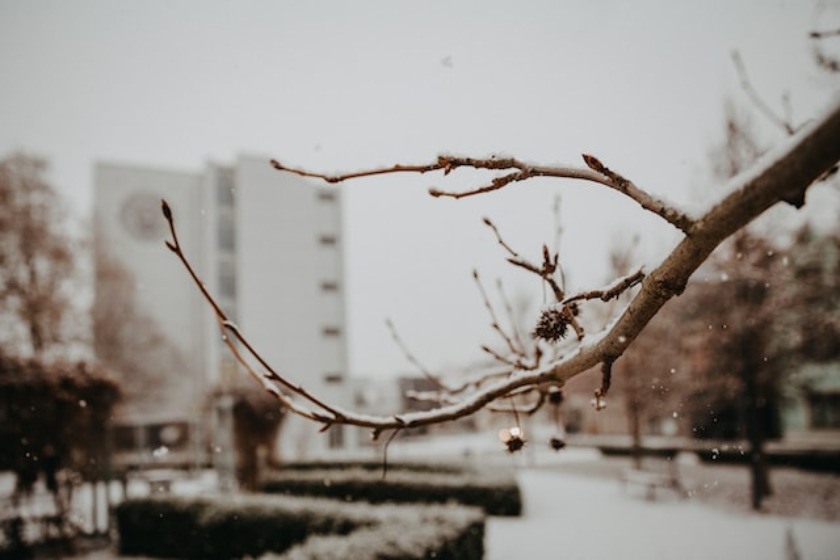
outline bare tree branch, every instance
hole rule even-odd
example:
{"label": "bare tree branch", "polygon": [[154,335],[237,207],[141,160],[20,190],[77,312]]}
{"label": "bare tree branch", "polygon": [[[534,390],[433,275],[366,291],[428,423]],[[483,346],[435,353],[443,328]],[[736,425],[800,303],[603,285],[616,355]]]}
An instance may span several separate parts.
{"label": "bare tree branch", "polygon": [[810,38],[817,39],[821,39],[840,36],[840,29],[830,29],[832,30],[816,31],[812,31],[809,35]]}
{"label": "bare tree branch", "polygon": [[658,215],[682,231],[686,231],[694,223],[689,216],[636,187],[633,183],[612,172],[598,162],[599,169],[590,164],[591,160],[598,161],[593,156],[583,156],[590,169],[567,166],[546,167],[529,165],[514,158],[470,158],[447,155],[439,155],[436,163],[424,165],[396,165],[386,168],[379,168],[338,175],[327,175],[285,166],[276,160],[271,160],[271,165],[276,169],[293,173],[306,177],[319,178],[330,183],[337,183],[352,179],[371,176],[404,172],[423,173],[442,170],[446,176],[452,171],[460,167],[495,171],[516,170],[495,178],[487,185],[463,192],[452,192],[430,189],[430,195],[437,197],[448,197],[457,199],[486,193],[501,189],[510,184],[537,177],[547,177],[577,179],[598,183],[618,191],[636,201],[645,209]]}
{"label": "bare tree branch", "polygon": [[397,332],[395,327],[391,320],[387,319],[386,324],[394,341],[401,350],[408,361],[416,367],[421,374],[435,385],[441,391],[449,392],[449,387],[440,378],[425,367],[410,351]]}
{"label": "bare tree branch", "polygon": [[[518,357],[525,357],[525,349],[517,345],[514,341],[502,328],[499,322],[494,309],[490,302],[479,276],[478,272],[474,270],[473,275],[474,280],[479,290],[484,305],[491,319],[491,328],[497,332],[504,341],[511,353]],[[486,352],[490,353],[496,357],[496,354],[485,347],[483,348]],[[504,363],[508,363],[505,359],[497,358]]]}
{"label": "bare tree branch", "polygon": [[644,273],[641,269],[631,274],[616,280],[608,286],[603,288],[584,292],[565,298],[561,304],[566,305],[581,300],[599,299],[606,302],[619,296],[630,288],[640,283],[644,277]]}
{"label": "bare tree branch", "polygon": [[[249,344],[238,328],[230,322],[194,271],[178,242],[173,215],[167,204],[163,203],[163,213],[169,223],[173,241],[167,241],[167,246],[176,254],[223,325],[265,371],[255,373],[272,395],[280,391],[271,390],[280,384],[288,393],[290,400],[300,400],[316,408],[311,411],[300,407],[293,410],[327,426],[338,423],[371,428],[376,436],[385,431],[446,422],[472,414],[499,399],[508,397],[521,389],[546,386],[562,387],[564,382],[602,363],[602,393],[608,388],[610,366],[626,349],[669,299],[683,291],[689,278],[719,244],[777,203],[786,202],[800,208],[805,202],[805,195],[810,185],[840,160],[840,104],[795,134],[782,146],[764,156],[754,167],[731,181],[726,195],[698,219],[686,222],[685,237],[656,268],[641,280],[641,288],[617,319],[597,334],[585,336],[572,351],[533,370],[509,370],[491,381],[477,382],[473,391],[454,403],[429,410],[389,416],[364,415],[344,410],[321,401],[271,368]],[[479,168],[489,160],[457,159],[447,167],[440,163],[426,170],[451,168],[472,160]],[[597,173],[599,182],[606,184],[621,180]],[[396,166],[378,173],[395,172],[418,169]],[[594,180],[586,174],[581,174],[580,179]],[[346,178],[365,176],[363,172]]]}

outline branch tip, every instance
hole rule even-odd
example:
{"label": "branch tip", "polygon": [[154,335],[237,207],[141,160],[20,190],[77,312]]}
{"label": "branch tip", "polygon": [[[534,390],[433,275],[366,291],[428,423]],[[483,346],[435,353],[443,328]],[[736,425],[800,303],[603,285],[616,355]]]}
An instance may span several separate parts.
{"label": "branch tip", "polygon": [[161,199],[161,208],[163,215],[168,222],[171,222],[173,218],[172,212],[170,207],[165,199]]}

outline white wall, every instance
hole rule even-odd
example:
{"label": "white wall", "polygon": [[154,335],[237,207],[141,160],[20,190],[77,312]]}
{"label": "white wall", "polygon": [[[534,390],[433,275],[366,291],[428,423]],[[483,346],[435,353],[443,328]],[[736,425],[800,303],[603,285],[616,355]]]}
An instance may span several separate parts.
{"label": "white wall", "polygon": [[[199,177],[195,174],[113,164],[101,163],[95,167],[95,185],[96,207],[95,211],[96,235],[105,243],[112,257],[116,258],[134,275],[138,307],[153,318],[167,339],[179,350],[184,362],[185,371],[173,371],[170,375],[182,377],[173,386],[182,388],[186,394],[173,396],[170,400],[197,409],[203,392],[204,349],[205,338],[196,321],[202,305],[199,295],[183,267],[163,243],[170,236],[160,208],[160,199],[166,198],[179,224],[179,237],[184,249],[194,258],[196,267],[202,268],[200,220]],[[190,412],[182,409],[178,413]]]}

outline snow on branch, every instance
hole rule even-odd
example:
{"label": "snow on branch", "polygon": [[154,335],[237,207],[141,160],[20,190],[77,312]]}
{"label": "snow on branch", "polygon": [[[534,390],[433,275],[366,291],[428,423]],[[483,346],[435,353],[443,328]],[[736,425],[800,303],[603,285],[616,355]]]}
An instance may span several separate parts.
{"label": "snow on branch", "polygon": [[[292,412],[321,424],[325,430],[337,423],[372,429],[375,438],[384,431],[448,422],[474,413],[488,406],[498,410],[527,411],[538,408],[547,399],[554,404],[563,399],[559,391],[568,380],[601,364],[602,383],[595,395],[595,406],[600,408],[611,381],[611,367],[668,300],[683,291],[691,275],[723,241],[780,201],[802,207],[808,187],[840,160],[840,103],[790,137],[783,145],[764,156],[754,167],[730,182],[727,194],[696,219],[647,195],[592,156],[584,156],[588,169],[529,166],[514,159],[477,159],[440,156],[436,163],[423,166],[400,166],[334,176],[292,169],[271,162],[278,169],[335,183],[372,175],[443,170],[445,174],[458,167],[511,171],[485,187],[457,194],[434,191],[432,195],[458,198],[499,189],[513,182],[538,177],[559,177],[598,182],[625,194],[684,231],[683,239],[648,275],[640,271],[618,279],[605,288],[566,297],[558,283],[555,304],[549,307],[560,315],[540,318],[546,340],[557,342],[558,326],[573,319],[574,306],[583,299],[612,299],[634,287],[638,288],[623,311],[599,333],[582,334],[571,349],[550,359],[528,363],[521,360],[522,344],[513,337],[505,340],[515,359],[499,355],[500,368],[455,387],[439,382],[439,386],[447,394],[434,409],[387,416],[375,416],[356,413],[325,402],[268,365],[236,325],[231,322],[196,273],[178,241],[174,216],[167,202],[162,202],[163,214],[169,225],[172,239],[165,244],[177,256],[215,314],[225,341],[239,363],[271,394]],[[541,267],[526,262],[502,241],[491,221],[499,242],[511,256],[511,263],[546,278],[558,264],[545,248]],[[527,404],[515,405],[515,396],[536,395]],[[534,331],[539,335],[540,325]]]}
{"label": "snow on branch", "polygon": [[689,216],[639,188],[630,181],[611,171],[593,156],[584,154],[583,158],[588,168],[565,166],[539,166],[527,164],[515,158],[473,158],[448,155],[440,155],[435,163],[423,165],[397,165],[338,175],[327,175],[286,166],[275,160],[271,159],[271,165],[278,170],[294,173],[305,177],[318,178],[330,183],[337,183],[364,177],[405,172],[422,173],[442,170],[445,176],[460,167],[509,172],[492,179],[491,184],[460,192],[454,192],[430,189],[430,195],[437,197],[448,197],[457,199],[486,193],[501,189],[513,183],[539,177],[567,178],[595,182],[616,190],[636,201],[645,209],[658,215],[679,229],[685,232],[693,223]]}

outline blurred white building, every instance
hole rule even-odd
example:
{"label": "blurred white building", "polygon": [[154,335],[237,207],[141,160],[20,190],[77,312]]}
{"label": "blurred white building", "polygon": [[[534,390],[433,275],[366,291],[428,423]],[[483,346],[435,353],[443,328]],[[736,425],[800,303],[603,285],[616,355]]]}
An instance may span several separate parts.
{"label": "blurred white building", "polygon": [[[95,168],[95,215],[97,240],[135,276],[139,305],[152,316],[184,358],[184,371],[171,373],[188,380],[184,390],[161,404],[161,415],[196,415],[207,404],[207,393],[244,378],[221,339],[216,321],[183,267],[163,243],[170,236],[159,203],[165,197],[173,211],[182,247],[206,285],[264,358],[279,372],[323,398],[344,406],[352,393],[346,389],[347,361],[343,268],[342,214],[340,190],[273,169],[266,158],[241,157],[231,166],[208,164],[202,172],[187,172],[101,162]],[[281,433],[281,453],[288,456],[306,457],[344,446],[343,428],[334,426],[325,434],[318,434],[318,425],[289,417]]]}

